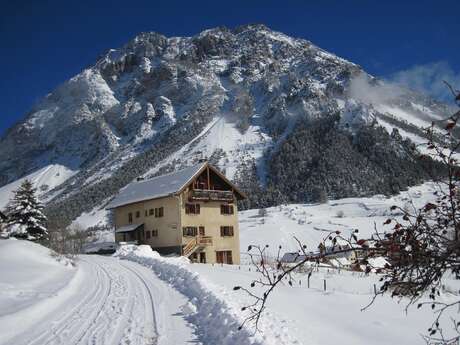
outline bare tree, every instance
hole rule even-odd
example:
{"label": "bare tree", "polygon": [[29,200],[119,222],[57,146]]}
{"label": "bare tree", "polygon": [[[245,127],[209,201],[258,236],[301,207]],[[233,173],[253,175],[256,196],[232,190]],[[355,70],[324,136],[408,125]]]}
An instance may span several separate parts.
{"label": "bare tree", "polygon": [[[306,252],[306,246],[297,240],[299,248],[298,257],[294,264],[287,265],[281,261],[279,249],[275,267],[268,266],[263,260],[251,260],[260,276],[247,288],[236,286],[235,290],[243,290],[253,298],[253,303],[243,308],[248,314],[243,324],[253,322],[257,331],[259,321],[266,307],[267,300],[277,286],[286,283],[292,285],[292,274],[301,267],[313,262],[319,263],[326,257],[325,242],[329,241],[333,244],[344,241],[349,244],[343,251],[359,250],[362,254],[357,264],[365,269],[366,274],[374,270],[381,275],[382,286],[369,303],[369,307],[378,295],[388,293],[393,297],[407,297],[408,306],[417,303],[418,308],[428,305],[436,312],[436,316],[425,338],[428,343],[451,344],[460,340],[460,323],[453,319],[453,327],[457,336],[445,337],[440,321],[444,312],[455,306],[460,306],[460,300],[445,304],[440,298],[441,292],[441,278],[448,274],[452,274],[460,279],[460,169],[457,156],[460,150],[460,139],[454,133],[459,124],[460,110],[451,116],[441,121],[434,122],[426,129],[428,154],[420,155],[420,159],[432,158],[443,163],[445,178],[437,182],[438,189],[434,192],[433,200],[418,208],[391,206],[394,215],[384,222],[384,230],[380,230],[374,225],[374,234],[369,238],[359,238],[357,229],[346,237],[338,231],[329,233],[319,246],[319,252],[313,255]],[[262,257],[267,247],[251,246],[247,249],[252,257]],[[389,264],[384,268],[374,268],[370,263],[374,257],[384,257]],[[448,85],[454,95],[456,102],[460,104],[460,93]],[[255,287],[262,288],[262,294],[253,293]]]}
{"label": "bare tree", "polygon": [[49,241],[48,246],[58,254],[72,257],[83,252],[83,246],[88,240],[88,235],[87,231],[78,224],[71,225],[67,227],[61,225],[56,223],[49,223]]}

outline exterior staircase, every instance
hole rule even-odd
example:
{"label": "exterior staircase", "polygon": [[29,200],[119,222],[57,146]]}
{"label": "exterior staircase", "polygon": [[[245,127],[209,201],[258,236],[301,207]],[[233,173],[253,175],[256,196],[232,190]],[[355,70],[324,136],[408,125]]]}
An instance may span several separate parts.
{"label": "exterior staircase", "polygon": [[207,246],[211,246],[212,244],[212,237],[210,236],[196,236],[187,242],[187,244],[183,247],[182,254],[183,256],[188,257],[197,251],[202,249]]}

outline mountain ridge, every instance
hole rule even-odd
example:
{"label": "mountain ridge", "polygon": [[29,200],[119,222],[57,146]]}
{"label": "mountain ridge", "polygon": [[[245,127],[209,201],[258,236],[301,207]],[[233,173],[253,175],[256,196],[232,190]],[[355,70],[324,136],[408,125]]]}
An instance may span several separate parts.
{"label": "mountain ridge", "polygon": [[[372,157],[377,153],[362,152],[356,144],[366,128],[381,126],[387,131],[378,136],[383,143],[390,139],[392,151],[406,152],[410,144],[401,139],[408,138],[418,145],[423,140],[420,130],[425,123],[448,110],[448,106],[407,90],[398,89],[393,93],[388,91],[391,86],[369,75],[359,66],[327,52],[306,40],[293,38],[271,30],[264,25],[251,24],[231,29],[221,27],[209,29],[191,37],[167,37],[157,33],[140,33],[121,48],[108,50],[94,64],[58,87],[35,106],[24,120],[6,132],[0,141],[0,193],[13,181],[50,166],[63,166],[65,178],[58,179],[47,187],[45,182],[39,186],[49,214],[67,224],[83,213],[102,207],[119,189],[140,175],[149,176],[178,169],[205,157],[241,184],[258,188],[249,192],[256,197],[246,207],[272,205],[277,202],[294,201],[313,201],[315,192],[309,187],[293,199],[288,196],[295,186],[313,184],[304,180],[322,159],[315,151],[302,155],[300,143],[317,151],[326,142],[307,143],[304,130],[311,124],[322,128],[321,122],[334,118],[329,134],[331,142],[341,141],[358,160],[365,160],[387,180],[397,180],[401,187],[379,189],[377,183],[364,183],[370,176],[358,180],[363,187],[347,188],[344,194],[336,184],[326,182],[320,175],[314,178],[316,185],[323,184],[326,193],[335,196],[356,196],[380,192],[393,193],[430,177],[411,166],[410,171],[401,181]],[[294,147],[300,152],[289,155],[303,163],[313,157],[318,157],[293,184],[280,176],[277,170],[283,162],[280,152],[286,155],[286,145]],[[353,175],[344,173],[338,179],[353,185]],[[408,154],[395,163],[413,162],[415,155]],[[259,203],[262,194],[273,195],[269,199]],[[334,162],[322,162],[327,165],[334,169]],[[379,153],[388,160],[391,153]],[[266,188],[276,190],[266,194]],[[379,143],[373,143],[377,150]]]}

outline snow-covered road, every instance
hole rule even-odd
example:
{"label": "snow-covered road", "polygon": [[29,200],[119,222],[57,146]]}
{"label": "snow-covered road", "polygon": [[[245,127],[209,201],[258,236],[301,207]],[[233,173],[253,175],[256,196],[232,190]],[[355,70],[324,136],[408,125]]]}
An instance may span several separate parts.
{"label": "snow-covered road", "polygon": [[[187,301],[185,297],[162,281],[150,270],[136,263],[115,258],[96,256],[83,256],[79,259],[77,271],[66,287],[58,291],[55,295],[31,305],[24,309],[0,317],[2,332],[0,344],[28,344],[32,345],[61,344],[184,344],[192,342],[197,343],[193,326],[185,320]],[[11,327],[6,328],[9,323]]]}

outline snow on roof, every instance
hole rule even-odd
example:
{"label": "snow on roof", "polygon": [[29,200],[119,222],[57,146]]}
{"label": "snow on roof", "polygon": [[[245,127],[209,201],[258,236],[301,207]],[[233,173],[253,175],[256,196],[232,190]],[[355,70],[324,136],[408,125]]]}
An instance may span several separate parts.
{"label": "snow on roof", "polygon": [[[306,256],[297,252],[286,252],[281,259],[281,262],[286,263],[295,263],[300,262],[306,259]],[[312,258],[320,256],[319,255],[319,253],[315,253],[312,252],[308,253],[308,256]]]}
{"label": "snow on roof", "polygon": [[117,231],[114,232],[118,233],[122,233],[131,232],[136,230],[140,227],[144,225],[142,224],[132,224],[124,226],[123,226],[115,230]]}
{"label": "snow on roof", "polygon": [[332,265],[336,267],[339,267],[348,266],[352,263],[346,258],[342,257],[338,257],[329,260]]}
{"label": "snow on roof", "polygon": [[207,163],[201,163],[201,164],[189,167],[170,174],[164,175],[143,181],[136,181],[129,184],[121,190],[115,198],[107,205],[106,209],[112,209],[121,206],[142,201],[168,196],[177,192],[183,188]]}

